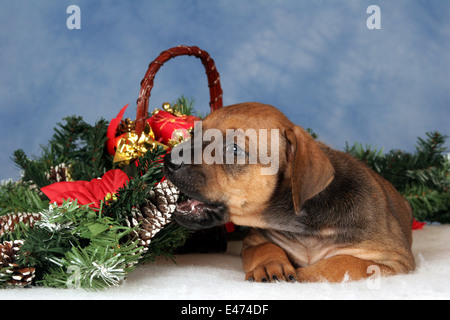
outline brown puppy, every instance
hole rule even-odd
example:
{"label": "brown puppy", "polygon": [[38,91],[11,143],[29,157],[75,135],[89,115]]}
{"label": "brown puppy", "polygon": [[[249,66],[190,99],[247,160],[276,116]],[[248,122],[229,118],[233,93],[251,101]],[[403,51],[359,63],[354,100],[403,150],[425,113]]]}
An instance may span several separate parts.
{"label": "brown puppy", "polygon": [[[412,211],[406,200],[385,180],[359,161],[344,153],[332,149],[314,140],[300,127],[295,125],[274,107],[257,103],[245,103],[222,108],[212,113],[202,122],[200,131],[197,126],[192,139],[177,146],[166,157],[164,163],[165,174],[189,199],[179,204],[174,216],[179,223],[193,229],[207,228],[231,221],[239,225],[250,226],[251,230],[243,243],[242,257],[246,280],[263,281],[287,280],[340,282],[346,277],[353,280],[369,277],[375,272],[384,275],[406,273],[414,269],[415,264],[411,249],[412,237],[411,233]],[[256,145],[259,157],[252,157]]]}

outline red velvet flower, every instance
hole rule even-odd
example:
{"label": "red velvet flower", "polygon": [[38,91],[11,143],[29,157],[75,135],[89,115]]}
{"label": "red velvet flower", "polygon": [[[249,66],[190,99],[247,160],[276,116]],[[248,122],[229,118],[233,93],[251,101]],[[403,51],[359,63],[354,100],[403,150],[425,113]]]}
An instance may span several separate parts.
{"label": "red velvet flower", "polygon": [[81,205],[89,205],[90,207],[99,208],[100,206],[100,201],[104,199],[108,194],[112,195],[129,180],[128,176],[122,171],[118,169],[114,169],[105,173],[101,179],[94,179],[90,181],[60,182],[49,185],[41,188],[41,191],[50,199],[51,203],[55,202],[59,205],[61,205],[63,201],[68,199],[77,200],[77,203]]}

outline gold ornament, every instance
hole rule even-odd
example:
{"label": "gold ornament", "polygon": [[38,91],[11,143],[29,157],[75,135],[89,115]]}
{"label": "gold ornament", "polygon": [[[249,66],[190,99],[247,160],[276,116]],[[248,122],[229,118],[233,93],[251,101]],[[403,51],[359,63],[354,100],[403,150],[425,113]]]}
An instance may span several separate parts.
{"label": "gold ornament", "polygon": [[[166,102],[165,101],[162,105],[163,110],[170,113],[175,116],[179,117],[183,116],[183,114],[177,110],[173,107],[172,107],[170,103]],[[176,104],[175,106],[177,106]]]}
{"label": "gold ornament", "polygon": [[139,137],[135,132],[129,132],[125,133],[123,137],[119,141],[117,145],[116,151],[113,162],[122,165],[127,165],[133,160],[145,154],[147,151],[152,150],[158,146],[161,146],[165,149],[169,148],[165,145],[156,141],[154,134],[148,123],[146,123],[145,129]]}
{"label": "gold ornament", "polygon": [[168,142],[168,143],[171,148],[172,148],[178,144],[186,141],[190,140],[190,133],[192,130],[192,128],[188,129],[176,129],[172,134],[171,140],[170,138]]}

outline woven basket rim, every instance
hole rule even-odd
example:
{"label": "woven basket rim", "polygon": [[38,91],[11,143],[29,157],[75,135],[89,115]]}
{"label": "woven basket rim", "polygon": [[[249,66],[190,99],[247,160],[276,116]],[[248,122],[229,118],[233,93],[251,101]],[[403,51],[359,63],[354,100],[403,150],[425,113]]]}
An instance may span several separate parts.
{"label": "woven basket rim", "polygon": [[154,60],[149,65],[147,72],[141,82],[141,87],[137,103],[136,127],[135,131],[137,135],[141,134],[144,128],[145,122],[148,116],[149,99],[154,83],[154,78],[162,65],[169,60],[179,56],[193,56],[200,59],[205,68],[210,94],[210,104],[211,112],[223,106],[223,102],[222,99],[223,93],[220,82],[220,76],[215,65],[214,60],[210,57],[209,53],[195,46],[180,45],[164,51]]}

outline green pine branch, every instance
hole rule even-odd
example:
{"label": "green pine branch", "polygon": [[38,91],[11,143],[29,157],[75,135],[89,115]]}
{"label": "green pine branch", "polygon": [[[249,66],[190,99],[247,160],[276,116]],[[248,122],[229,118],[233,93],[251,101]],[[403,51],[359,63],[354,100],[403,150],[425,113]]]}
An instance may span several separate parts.
{"label": "green pine branch", "polygon": [[105,147],[106,135],[108,124],[107,120],[101,119],[93,126],[83,121],[81,117],[71,116],[63,119],[66,123],[58,123],[54,130],[52,137],[47,145],[41,145],[42,152],[40,156],[30,159],[22,149],[14,151],[12,159],[23,173],[22,181],[37,185],[39,189],[51,183],[46,176],[46,173],[50,172],[51,168],[63,163],[71,166],[71,172],[73,180],[90,180],[102,176],[105,172],[113,167],[112,162],[112,157],[108,155]]}
{"label": "green pine branch", "polygon": [[40,188],[44,186],[49,184],[49,182],[45,174],[45,173],[50,171],[51,163],[45,159],[40,160],[34,159],[33,160],[29,158],[22,149],[17,149],[19,150],[14,151],[12,159],[15,163],[17,167],[21,170],[23,175],[21,180],[26,183],[33,184]]}
{"label": "green pine branch", "polygon": [[193,98],[187,98],[183,95],[176,100],[176,102],[171,104],[174,110],[179,112],[184,115],[193,115],[196,113],[194,109],[195,99]]}
{"label": "green pine branch", "polygon": [[163,165],[161,160],[166,151],[161,147],[159,145],[156,149],[150,150],[144,155],[138,158],[137,163],[137,168],[135,162],[132,162],[124,171],[128,173],[131,178],[126,185],[119,189],[117,193],[117,200],[112,202],[105,206],[104,211],[106,216],[110,216],[120,221],[131,215],[131,209],[135,206],[143,203],[148,196],[148,194],[153,187],[163,179]]}
{"label": "green pine branch", "polygon": [[421,221],[436,221],[442,223],[446,223],[450,222],[450,192],[443,192],[420,185],[416,185],[407,188],[403,193],[405,197],[410,203],[414,213],[415,218]]}
{"label": "green pine branch", "polygon": [[113,167],[112,162],[112,156],[108,155],[105,147],[105,143],[107,139],[106,134],[108,122],[102,119],[93,126],[91,126],[81,135],[80,146],[76,151],[72,157],[73,161],[72,177],[75,181],[80,180],[90,180],[101,176]]}
{"label": "green pine branch", "polygon": [[48,201],[43,201],[40,197],[39,192],[22,183],[9,181],[1,185],[0,186],[0,216],[12,213],[26,212],[27,213],[36,213],[48,207]]}
{"label": "green pine branch", "polygon": [[57,266],[44,276],[41,284],[48,287],[81,288],[88,290],[99,290],[118,285],[123,281],[132,267],[137,261],[138,246],[134,245],[125,246],[120,249],[116,247],[102,247],[90,246],[83,248],[73,247],[67,252],[63,258],[55,258],[51,260]]}
{"label": "green pine branch", "polygon": [[358,159],[362,161],[372,168],[378,173],[382,172],[384,168],[383,149],[372,148],[370,145],[363,146],[361,143],[355,143],[351,147],[346,143],[345,151],[353,156]]}
{"label": "green pine branch", "polygon": [[41,212],[42,217],[33,228],[28,228],[20,235],[24,242],[19,251],[18,264],[22,266],[32,266],[36,268],[36,282],[45,286],[70,287],[71,268],[79,268],[82,288],[89,289],[105,288],[115,283],[114,277],[112,282],[102,277],[105,275],[101,271],[110,268],[122,269],[124,274],[130,271],[138,261],[141,256],[141,250],[136,241],[132,241],[129,234],[134,230],[109,217],[104,216],[101,212],[97,212],[87,206],[80,206],[75,202],[66,201],[60,206],[52,206]]}
{"label": "green pine branch", "polygon": [[426,138],[418,138],[415,153],[410,153],[399,150],[392,150],[385,154],[380,150],[374,149],[369,146],[356,143],[352,147],[347,146],[345,151],[365,163],[393,184],[396,189],[407,198],[413,209],[414,215],[418,220],[427,221],[450,222],[450,194],[449,190],[450,186],[450,160],[446,154],[447,150],[444,146],[445,142],[448,137],[437,132],[426,132]]}
{"label": "green pine branch", "polygon": [[181,226],[175,222],[171,222],[158,232],[152,240],[147,252],[144,253],[142,259],[143,262],[148,261],[155,262],[155,258],[161,256],[176,262],[173,255],[175,250],[176,249],[184,245],[189,237],[194,232],[185,228]]}

